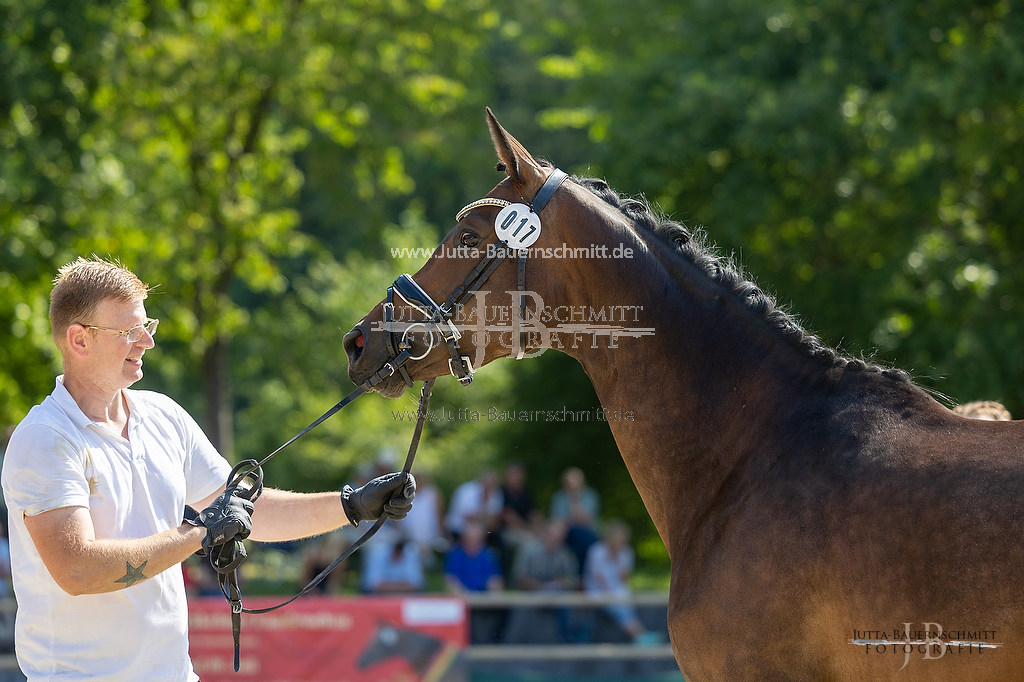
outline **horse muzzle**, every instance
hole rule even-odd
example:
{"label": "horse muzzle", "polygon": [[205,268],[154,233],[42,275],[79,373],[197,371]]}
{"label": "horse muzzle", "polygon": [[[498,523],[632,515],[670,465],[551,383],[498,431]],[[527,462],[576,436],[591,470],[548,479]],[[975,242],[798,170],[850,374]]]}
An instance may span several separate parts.
{"label": "horse muzzle", "polygon": [[370,331],[368,322],[364,320],[343,336],[343,344],[349,364],[348,373],[350,380],[357,385],[370,384],[371,389],[388,398],[395,398],[404,393],[408,385],[398,372],[393,371],[387,376],[380,375],[389,371],[384,369],[392,359],[386,351],[385,344],[380,332]]}
{"label": "horse muzzle", "polygon": [[[375,311],[344,336],[343,343],[349,362],[349,376],[357,384],[366,383],[367,387],[387,397],[396,397],[414,383],[405,365],[409,360],[418,361],[427,357],[435,347],[445,348],[449,354],[448,369],[464,386],[472,382],[474,369],[468,356],[462,354],[457,343],[462,335],[451,320],[450,301],[443,306],[438,304],[407,274],[403,274],[388,288],[386,298],[381,304],[381,320],[373,321]],[[414,319],[405,317],[402,312],[408,312]],[[400,386],[399,379],[406,385]]]}

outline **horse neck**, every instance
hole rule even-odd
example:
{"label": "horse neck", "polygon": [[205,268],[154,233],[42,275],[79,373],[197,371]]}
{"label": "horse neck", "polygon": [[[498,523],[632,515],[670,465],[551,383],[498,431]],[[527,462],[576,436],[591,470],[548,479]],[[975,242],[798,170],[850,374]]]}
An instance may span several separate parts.
{"label": "horse neck", "polygon": [[751,465],[749,454],[767,440],[782,408],[823,378],[825,367],[799,351],[768,326],[765,319],[692,264],[672,254],[669,246],[656,237],[642,239],[633,233],[634,259],[589,259],[576,265],[574,280],[595,285],[571,287],[566,293],[575,308],[589,309],[634,305],[636,317],[622,326],[653,329],[654,335],[619,339],[615,349],[608,343],[563,343],[564,350],[579,361],[591,379],[603,407],[610,415],[608,422],[625,463],[662,538],[671,554],[674,534],[693,532],[729,482]]}

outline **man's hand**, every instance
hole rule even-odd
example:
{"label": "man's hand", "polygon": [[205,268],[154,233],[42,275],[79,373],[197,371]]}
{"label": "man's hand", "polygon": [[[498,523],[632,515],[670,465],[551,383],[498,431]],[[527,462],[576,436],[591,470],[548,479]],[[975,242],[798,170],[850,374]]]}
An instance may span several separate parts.
{"label": "man's hand", "polygon": [[354,528],[362,520],[376,520],[383,514],[393,519],[398,520],[405,518],[411,508],[416,489],[415,479],[410,473],[397,472],[384,475],[372,480],[362,487],[355,489],[348,485],[344,486],[341,493],[343,508]]}
{"label": "man's hand", "polygon": [[195,520],[185,520],[193,525],[203,526],[208,530],[203,542],[204,549],[222,545],[235,539],[242,540],[248,537],[251,531],[251,515],[255,509],[252,502],[237,495],[238,490],[237,486],[232,486],[216,498],[211,505],[202,511]]}

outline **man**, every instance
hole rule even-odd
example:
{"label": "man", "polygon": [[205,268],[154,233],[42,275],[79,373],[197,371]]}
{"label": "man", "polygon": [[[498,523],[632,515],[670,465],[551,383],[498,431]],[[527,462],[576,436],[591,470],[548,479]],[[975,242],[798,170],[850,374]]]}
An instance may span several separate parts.
{"label": "man", "polygon": [[[524,546],[517,554],[513,569],[514,586],[526,591],[561,593],[573,591],[577,588],[579,571],[576,558],[565,544],[566,534],[566,524],[563,520],[551,519],[546,522],[538,538]],[[563,642],[574,642],[573,615],[569,608],[563,607],[528,609],[515,609],[511,615],[506,635],[508,643],[530,643],[539,631],[544,615],[552,613],[558,628],[558,634]]]}
{"label": "man", "polygon": [[[51,395],[31,410],[12,435],[3,466],[2,485],[9,511],[13,580],[17,600],[16,651],[27,680],[197,680],[188,656],[187,609],[180,563],[197,550],[248,536],[261,541],[282,541],[323,533],[347,524],[380,517],[404,518],[416,490],[409,474],[388,474],[356,490],[308,494],[265,489],[254,505],[236,495],[223,494],[230,467],[183,409],[167,397],[153,392],[127,389],[142,377],[143,356],[153,345],[158,321],[148,319],[143,302],[149,290],[133,273],[113,262],[79,259],[59,270],[51,295],[50,314],[53,337],[63,357],[64,371]],[[195,524],[182,522],[185,504],[203,510]]]}

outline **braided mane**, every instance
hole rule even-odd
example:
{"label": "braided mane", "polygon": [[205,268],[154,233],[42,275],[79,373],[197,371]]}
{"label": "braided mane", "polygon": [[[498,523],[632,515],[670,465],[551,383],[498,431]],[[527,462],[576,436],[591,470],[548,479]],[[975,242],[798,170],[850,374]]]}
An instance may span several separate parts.
{"label": "braided mane", "polygon": [[882,373],[900,381],[910,382],[910,376],[903,370],[885,367],[845,355],[825,343],[817,336],[804,329],[792,314],[781,308],[773,297],[747,278],[733,259],[721,256],[707,241],[702,230],[692,231],[681,223],[669,220],[655,212],[646,201],[620,196],[602,179],[573,177],[574,181],[587,189],[608,204],[622,212],[641,233],[647,233],[671,245],[680,258],[686,258],[712,279],[725,286],[748,308],[765,319],[769,326],[789,342],[812,358],[829,367]]}

